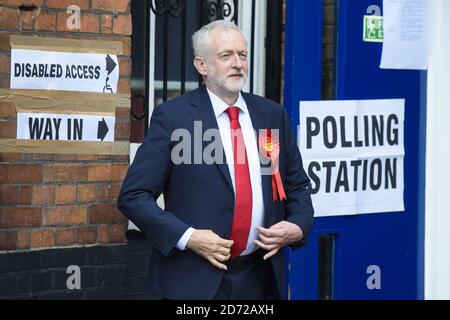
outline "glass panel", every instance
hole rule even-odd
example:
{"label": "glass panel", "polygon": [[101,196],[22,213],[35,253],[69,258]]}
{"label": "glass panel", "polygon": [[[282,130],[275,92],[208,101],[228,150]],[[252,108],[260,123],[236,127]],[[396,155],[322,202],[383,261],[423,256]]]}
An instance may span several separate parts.
{"label": "glass panel", "polygon": [[319,243],[319,268],[318,291],[318,300],[333,300],[333,279],[334,259],[335,241],[336,235],[330,234],[325,234],[320,236]]}
{"label": "glass panel", "polygon": [[333,100],[335,97],[334,75],[335,55],[335,0],[323,0],[323,36],[322,71],[322,100]]}

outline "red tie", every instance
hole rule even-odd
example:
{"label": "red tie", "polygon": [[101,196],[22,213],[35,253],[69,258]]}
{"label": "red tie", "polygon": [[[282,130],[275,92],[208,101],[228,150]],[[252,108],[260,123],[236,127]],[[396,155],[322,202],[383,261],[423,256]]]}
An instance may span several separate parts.
{"label": "red tie", "polygon": [[232,229],[230,239],[234,241],[231,251],[231,257],[232,259],[240,255],[246,248],[251,225],[252,213],[252,193],[247,154],[241,128],[239,122],[239,108],[234,106],[228,108],[226,111],[230,120],[231,134],[233,146],[234,158],[235,188],[235,208]]}

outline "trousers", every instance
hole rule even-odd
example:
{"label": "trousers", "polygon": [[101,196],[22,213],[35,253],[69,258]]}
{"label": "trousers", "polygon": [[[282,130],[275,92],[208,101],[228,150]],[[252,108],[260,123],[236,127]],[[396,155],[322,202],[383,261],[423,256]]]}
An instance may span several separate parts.
{"label": "trousers", "polygon": [[270,259],[263,260],[264,251],[260,249],[249,255],[239,257],[226,263],[228,268],[216,293],[212,300],[279,300],[281,297],[278,291],[272,265]]}

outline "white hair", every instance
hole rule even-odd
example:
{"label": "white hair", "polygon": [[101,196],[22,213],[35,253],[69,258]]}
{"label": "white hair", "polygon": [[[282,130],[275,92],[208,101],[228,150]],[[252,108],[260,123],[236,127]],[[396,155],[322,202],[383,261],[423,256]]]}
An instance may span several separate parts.
{"label": "white hair", "polygon": [[233,22],[222,20],[216,20],[204,26],[193,34],[192,39],[193,48],[194,52],[194,56],[199,56],[203,58],[206,58],[208,51],[210,39],[210,35],[212,31],[216,29],[223,30],[227,30],[231,29],[237,31],[243,35],[241,30]]}

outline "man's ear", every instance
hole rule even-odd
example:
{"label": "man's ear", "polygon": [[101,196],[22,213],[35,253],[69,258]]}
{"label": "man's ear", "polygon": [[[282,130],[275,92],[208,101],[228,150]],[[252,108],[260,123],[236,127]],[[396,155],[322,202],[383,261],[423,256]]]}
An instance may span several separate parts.
{"label": "man's ear", "polygon": [[200,75],[204,76],[203,77],[207,76],[208,72],[206,65],[202,57],[196,56],[194,59],[194,65]]}

